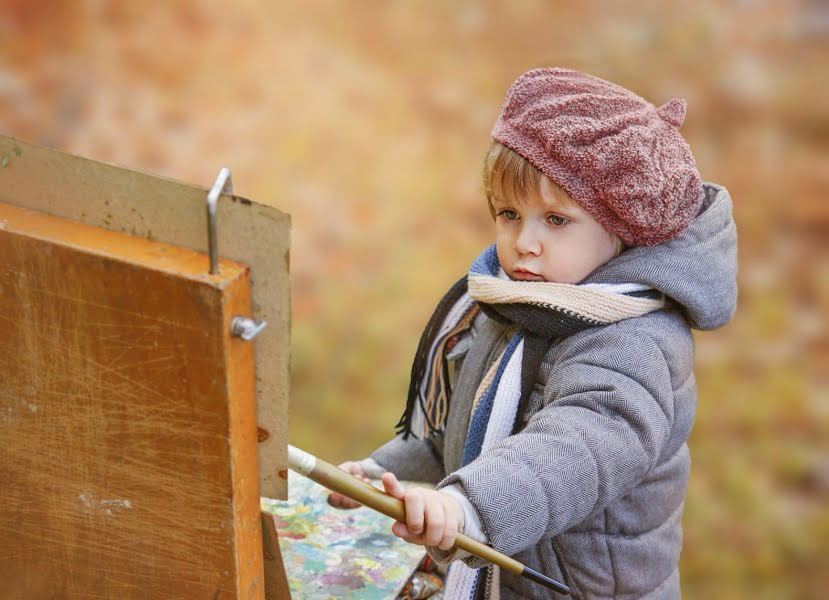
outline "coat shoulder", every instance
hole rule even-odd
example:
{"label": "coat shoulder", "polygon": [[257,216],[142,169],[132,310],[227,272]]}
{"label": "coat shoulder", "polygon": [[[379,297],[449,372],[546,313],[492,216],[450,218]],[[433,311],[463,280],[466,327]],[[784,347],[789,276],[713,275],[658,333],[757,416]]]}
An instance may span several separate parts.
{"label": "coat shoulder", "polygon": [[694,363],[694,341],[691,329],[685,317],[677,310],[663,309],[637,317],[630,318],[606,325],[594,327],[580,332],[566,338],[555,348],[554,356],[549,357],[556,363],[559,359],[579,355],[596,356],[618,349],[630,354],[656,344],[676,381],[684,380],[692,372]]}

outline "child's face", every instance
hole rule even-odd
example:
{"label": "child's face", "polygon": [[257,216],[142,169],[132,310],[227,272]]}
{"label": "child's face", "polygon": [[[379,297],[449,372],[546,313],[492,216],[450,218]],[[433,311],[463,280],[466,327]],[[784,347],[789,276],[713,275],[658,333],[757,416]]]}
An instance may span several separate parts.
{"label": "child's face", "polygon": [[510,278],[516,280],[543,281],[577,284],[594,270],[617,255],[618,239],[606,230],[563,189],[544,175],[540,184],[541,197],[524,198],[520,203],[512,199],[493,197],[492,202],[496,216],[496,237],[497,253],[502,267]]}

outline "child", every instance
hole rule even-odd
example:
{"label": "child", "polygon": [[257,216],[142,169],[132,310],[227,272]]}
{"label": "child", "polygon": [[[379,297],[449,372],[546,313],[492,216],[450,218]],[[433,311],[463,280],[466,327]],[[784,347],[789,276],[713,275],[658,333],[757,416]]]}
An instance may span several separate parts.
{"label": "child", "polygon": [[[440,301],[422,336],[412,370],[408,402],[397,436],[362,461],[339,465],[360,477],[381,476],[386,492],[405,502],[407,523],[395,522],[391,531],[406,540],[423,545],[434,559],[450,564],[445,598],[552,598],[555,592],[453,547],[458,531],[488,544],[525,565],[569,585],[574,598],[679,598],[680,590],[678,564],[682,541],[681,519],[690,466],[687,440],[695,416],[694,344],[690,329],[709,330],[726,324],[736,311],[736,233],[730,196],[723,186],[702,182],[693,155],[678,130],[684,120],[686,103],[677,98],[658,108],[621,86],[562,67],[530,70],[512,84],[491,135],[495,140],[484,163],[485,190],[495,225],[495,241]],[[436,483],[436,489],[403,488],[397,478]],[[345,508],[359,505],[334,493],[328,502]]]}

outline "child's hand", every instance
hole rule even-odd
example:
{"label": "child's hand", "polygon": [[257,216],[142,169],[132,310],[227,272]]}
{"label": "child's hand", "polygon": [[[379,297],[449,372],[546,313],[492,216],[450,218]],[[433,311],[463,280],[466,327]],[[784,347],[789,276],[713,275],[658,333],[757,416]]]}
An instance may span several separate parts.
{"label": "child's hand", "polygon": [[[331,492],[328,497],[328,503],[334,507],[346,509],[351,509],[359,507],[363,505],[354,500],[336,492]],[[347,461],[338,465],[339,468],[373,485],[371,481],[366,475],[361,466],[358,462],[351,461]]]}
{"label": "child's hand", "polygon": [[412,487],[406,490],[392,472],[386,472],[381,477],[386,493],[405,502],[406,522],[394,522],[391,532],[408,542],[426,546],[436,546],[444,551],[453,547],[458,532],[463,531],[464,523],[464,513],[463,508],[456,498],[448,494],[425,488]]}

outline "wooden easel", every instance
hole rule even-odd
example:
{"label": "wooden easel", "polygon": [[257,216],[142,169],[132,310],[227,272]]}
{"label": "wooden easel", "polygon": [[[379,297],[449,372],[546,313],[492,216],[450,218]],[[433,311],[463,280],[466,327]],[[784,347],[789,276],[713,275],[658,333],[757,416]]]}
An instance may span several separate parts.
{"label": "wooden easel", "polygon": [[217,227],[208,228],[208,190],[43,148],[0,135],[0,377],[0,598],[291,598],[272,518],[259,511],[260,494],[286,500],[289,329],[290,309],[288,261],[290,218],[277,210],[230,194],[229,173],[211,189]]}

